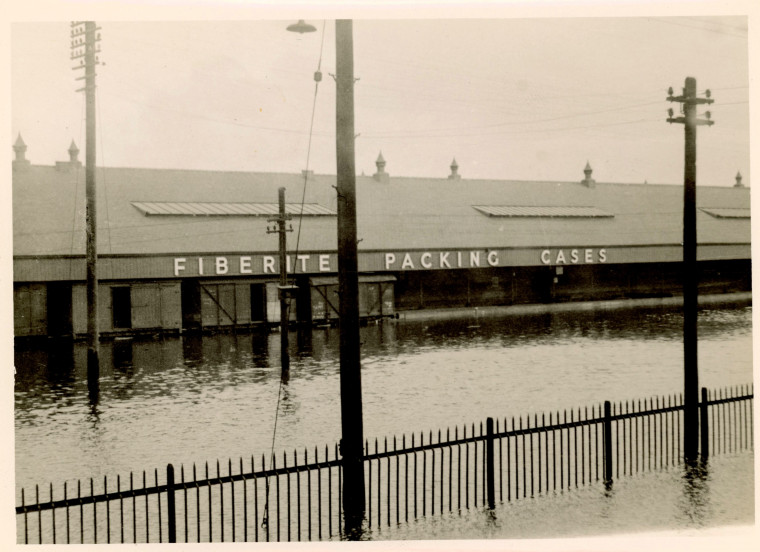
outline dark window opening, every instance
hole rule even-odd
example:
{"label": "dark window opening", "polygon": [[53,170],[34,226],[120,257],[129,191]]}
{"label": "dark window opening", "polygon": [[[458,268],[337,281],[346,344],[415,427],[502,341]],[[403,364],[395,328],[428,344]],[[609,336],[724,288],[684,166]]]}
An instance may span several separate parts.
{"label": "dark window opening", "polygon": [[201,304],[200,285],[198,281],[189,279],[181,281],[182,328],[187,329],[197,329],[201,327]]}
{"label": "dark window opening", "polygon": [[48,335],[53,336],[72,335],[72,287],[70,283],[56,283],[48,283],[47,290]]}
{"label": "dark window opening", "polygon": [[113,328],[131,328],[131,289],[128,287],[114,287],[112,290],[112,302]]}
{"label": "dark window opening", "polygon": [[251,313],[251,322],[261,322],[266,320],[266,290],[264,284],[251,284],[250,287]]}

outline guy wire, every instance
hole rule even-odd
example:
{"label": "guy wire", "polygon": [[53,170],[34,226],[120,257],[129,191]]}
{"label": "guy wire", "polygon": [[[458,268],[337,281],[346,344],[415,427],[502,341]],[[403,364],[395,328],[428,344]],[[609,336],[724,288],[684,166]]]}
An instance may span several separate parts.
{"label": "guy wire", "polygon": [[[303,208],[304,208],[311,148],[317,96],[321,77],[321,66],[324,42],[324,33],[326,22],[323,21],[322,37],[320,48],[320,54],[317,70],[315,74],[315,88],[312,109],[306,159],[306,167],[304,173],[304,183],[301,201],[301,206],[298,221],[298,230],[294,258],[297,259],[299,249],[301,229],[303,217]],[[270,456],[270,467],[274,462],[274,450],[276,438],[277,425],[279,413],[279,405],[281,398],[283,382],[283,378],[281,378],[278,388],[278,393],[276,406],[271,449]],[[269,509],[269,494],[270,484],[269,477],[266,478],[266,488],[264,512],[262,523],[262,527],[268,525]],[[290,310],[292,299],[289,295],[286,311],[289,318]],[[294,261],[294,272],[298,269]]]}

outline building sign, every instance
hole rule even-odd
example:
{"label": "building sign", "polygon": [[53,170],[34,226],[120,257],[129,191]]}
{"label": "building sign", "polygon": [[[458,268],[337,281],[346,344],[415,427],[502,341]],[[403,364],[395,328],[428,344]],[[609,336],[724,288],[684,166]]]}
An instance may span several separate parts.
{"label": "building sign", "polygon": [[388,252],[383,254],[384,260],[384,270],[415,270],[460,268],[499,267],[499,253],[495,250],[473,250],[471,251],[459,251],[455,252],[447,251],[403,253]]}
{"label": "building sign", "polygon": [[[678,244],[590,247],[474,249],[470,250],[426,250],[360,251],[358,255],[358,270],[363,273],[469,269],[477,268],[542,266],[553,267],[581,265],[645,263],[669,263],[682,261],[682,247]],[[128,280],[194,277],[234,277],[246,275],[273,278],[279,274],[278,257],[276,253],[260,254],[240,254],[221,253],[204,255],[99,255],[99,277],[104,280]],[[86,277],[86,265],[84,257],[57,256],[14,257],[13,268],[15,281],[24,282],[49,281],[84,281]],[[335,274],[338,270],[337,252],[309,251],[287,256],[287,271],[291,274]],[[698,248],[698,261],[751,259],[751,244],[701,244]]]}
{"label": "building sign", "polygon": [[540,256],[541,263],[545,265],[589,264],[600,263],[607,263],[607,250],[603,248],[602,249],[586,248],[584,249],[546,249],[541,251]]}
{"label": "building sign", "polygon": [[[365,271],[394,271],[478,268],[529,265],[566,265],[607,263],[607,250],[603,248],[562,248],[554,249],[514,251],[490,249],[455,251],[429,251],[366,253],[359,253],[359,269]],[[215,255],[192,257],[173,257],[173,276],[278,275],[279,274],[278,255]],[[337,255],[325,253],[309,254],[286,255],[288,273],[315,274],[337,272]],[[533,261],[524,258],[527,251],[533,256]]]}
{"label": "building sign", "polygon": [[[278,256],[270,255],[243,255],[229,256],[216,255],[212,256],[184,257],[173,257],[173,273],[174,277],[189,276],[257,275],[279,275]],[[287,273],[327,273],[337,271],[337,254],[298,254],[296,255],[286,255]]]}

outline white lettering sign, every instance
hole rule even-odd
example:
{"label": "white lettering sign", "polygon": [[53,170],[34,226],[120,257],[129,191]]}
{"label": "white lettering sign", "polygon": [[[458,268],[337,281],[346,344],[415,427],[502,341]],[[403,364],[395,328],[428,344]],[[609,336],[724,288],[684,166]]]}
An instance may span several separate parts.
{"label": "white lettering sign", "polygon": [[306,261],[311,257],[308,255],[297,255],[297,259],[302,262],[301,263],[301,271],[304,273],[308,272],[307,271],[307,266]]}
{"label": "white lettering sign", "polygon": [[275,258],[272,256],[263,256],[263,274],[269,273],[276,274],[275,267]]}
{"label": "white lettering sign", "polygon": [[443,253],[442,251],[439,256],[439,264],[440,268],[447,267],[447,268],[451,268],[451,266],[448,261],[449,252]]}
{"label": "white lettering sign", "polygon": [[329,255],[325,254],[323,254],[319,256],[319,271],[322,272],[328,272],[330,271],[329,260]]}
{"label": "white lettering sign", "polygon": [[578,264],[582,261],[583,264],[592,264],[596,262],[603,263],[607,263],[607,253],[606,249],[599,249],[598,251],[592,248],[587,248],[582,250],[582,258],[581,253],[578,249],[567,250],[561,249],[554,251],[548,249],[542,250],[540,254],[540,260],[543,265],[553,265],[567,264],[568,254],[569,252],[569,260],[571,264]]}
{"label": "white lettering sign", "polygon": [[174,261],[174,276],[179,276],[179,272],[185,270],[185,266],[186,258],[175,258]]}
{"label": "white lettering sign", "polygon": [[240,274],[252,274],[251,261],[251,256],[240,256]]}
{"label": "white lettering sign", "polygon": [[228,271],[228,262],[226,257],[216,257],[216,264],[215,262],[216,270],[216,275],[222,274],[226,274]]}

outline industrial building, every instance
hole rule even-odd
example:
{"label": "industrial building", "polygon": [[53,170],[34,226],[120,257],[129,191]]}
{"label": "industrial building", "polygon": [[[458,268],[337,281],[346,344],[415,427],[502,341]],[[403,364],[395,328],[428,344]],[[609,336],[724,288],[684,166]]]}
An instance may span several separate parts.
{"label": "industrial building", "polygon": [[[381,153],[373,176],[356,176],[361,317],[383,317],[409,310],[668,296],[681,294],[681,258],[683,191],[682,186],[595,182],[588,162],[582,177],[561,182],[464,179],[455,161],[437,178],[404,178],[388,174]],[[266,231],[277,211],[278,189],[284,186],[293,232],[288,233],[288,272],[297,287],[289,314],[293,322],[325,324],[337,319],[337,202],[334,175],[290,174],[100,167],[96,168],[99,328],[103,335],[155,332],[212,331],[279,323],[277,236]],[[52,166],[33,165],[26,157],[26,146],[20,136],[14,145],[13,180],[13,260],[15,336],[83,335],[86,331],[85,254],[85,172],[72,141],[68,160]],[[738,174],[734,186],[698,185],[697,213],[700,293],[750,291],[750,193]]]}

